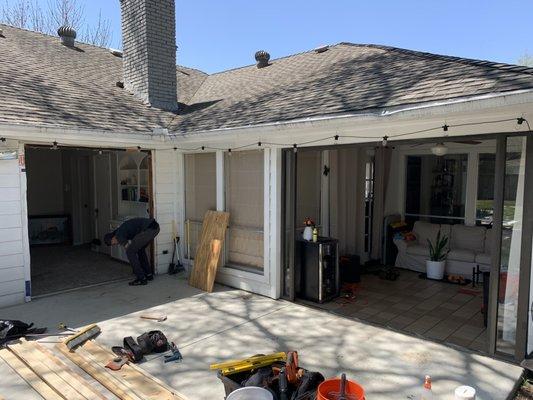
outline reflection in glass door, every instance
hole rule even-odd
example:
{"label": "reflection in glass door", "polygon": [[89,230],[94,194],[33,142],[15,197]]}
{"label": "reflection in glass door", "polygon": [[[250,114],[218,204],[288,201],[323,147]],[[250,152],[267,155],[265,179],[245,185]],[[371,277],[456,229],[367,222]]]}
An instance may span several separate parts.
{"label": "reflection in glass door", "polygon": [[497,310],[497,324],[496,351],[510,355],[514,355],[515,351],[517,332],[517,323],[519,296],[519,283],[521,256],[523,209],[524,199],[526,137],[508,137],[506,146],[504,180],[503,209],[501,232],[501,245]]}

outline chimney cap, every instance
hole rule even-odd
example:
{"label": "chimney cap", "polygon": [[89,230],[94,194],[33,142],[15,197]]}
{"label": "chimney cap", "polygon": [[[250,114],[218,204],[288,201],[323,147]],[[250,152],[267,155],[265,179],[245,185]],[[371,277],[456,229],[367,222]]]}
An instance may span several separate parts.
{"label": "chimney cap", "polygon": [[61,39],[61,43],[67,46],[72,47],[74,46],[74,41],[77,36],[76,30],[71,26],[66,25],[62,25],[57,31],[58,34]]}
{"label": "chimney cap", "polygon": [[255,53],[255,59],[257,62],[257,68],[261,68],[265,67],[269,65],[270,55],[269,53],[263,50],[260,50]]}

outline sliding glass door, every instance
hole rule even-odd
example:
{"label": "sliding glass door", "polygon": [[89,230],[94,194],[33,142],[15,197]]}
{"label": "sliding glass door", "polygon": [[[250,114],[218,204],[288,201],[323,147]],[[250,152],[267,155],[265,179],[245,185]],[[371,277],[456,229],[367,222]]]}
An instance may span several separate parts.
{"label": "sliding glass door", "polygon": [[493,256],[494,260],[491,273],[491,290],[489,295],[491,328],[491,352],[521,361],[526,355],[530,283],[532,226],[531,219],[533,205],[531,192],[533,175],[531,172],[533,164],[532,143],[526,136],[507,136],[499,139],[496,161],[495,200],[494,199],[495,216]]}

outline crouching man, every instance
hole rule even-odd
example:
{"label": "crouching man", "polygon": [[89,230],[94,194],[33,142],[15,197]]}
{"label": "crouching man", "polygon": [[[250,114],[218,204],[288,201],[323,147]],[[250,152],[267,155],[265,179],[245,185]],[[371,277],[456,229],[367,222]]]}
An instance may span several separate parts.
{"label": "crouching man", "polygon": [[153,273],[146,253],[146,249],[158,234],[160,230],[159,225],[155,219],[149,218],[132,218],[121,224],[119,228],[105,235],[104,240],[105,244],[109,246],[114,245],[121,245],[125,247],[128,259],[136,276],[135,280],[129,283],[129,286],[146,285],[148,281],[153,280]]}

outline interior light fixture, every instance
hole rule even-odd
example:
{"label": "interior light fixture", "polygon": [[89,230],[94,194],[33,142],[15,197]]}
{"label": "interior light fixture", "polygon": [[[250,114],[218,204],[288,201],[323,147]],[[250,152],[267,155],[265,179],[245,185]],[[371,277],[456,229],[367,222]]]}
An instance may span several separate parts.
{"label": "interior light fixture", "polygon": [[297,144],[293,144],[293,150],[295,154],[297,151]]}
{"label": "interior light fixture", "polygon": [[384,135],[386,136],[383,136],[382,143],[382,147],[387,147],[388,143],[388,136]]}
{"label": "interior light fixture", "polygon": [[431,147],[431,152],[436,156],[443,156],[447,154],[448,152],[448,147],[441,142],[442,143],[437,143],[435,146]]}
{"label": "interior light fixture", "polygon": [[51,147],[52,150],[58,150],[58,145],[57,141],[54,141]]}

